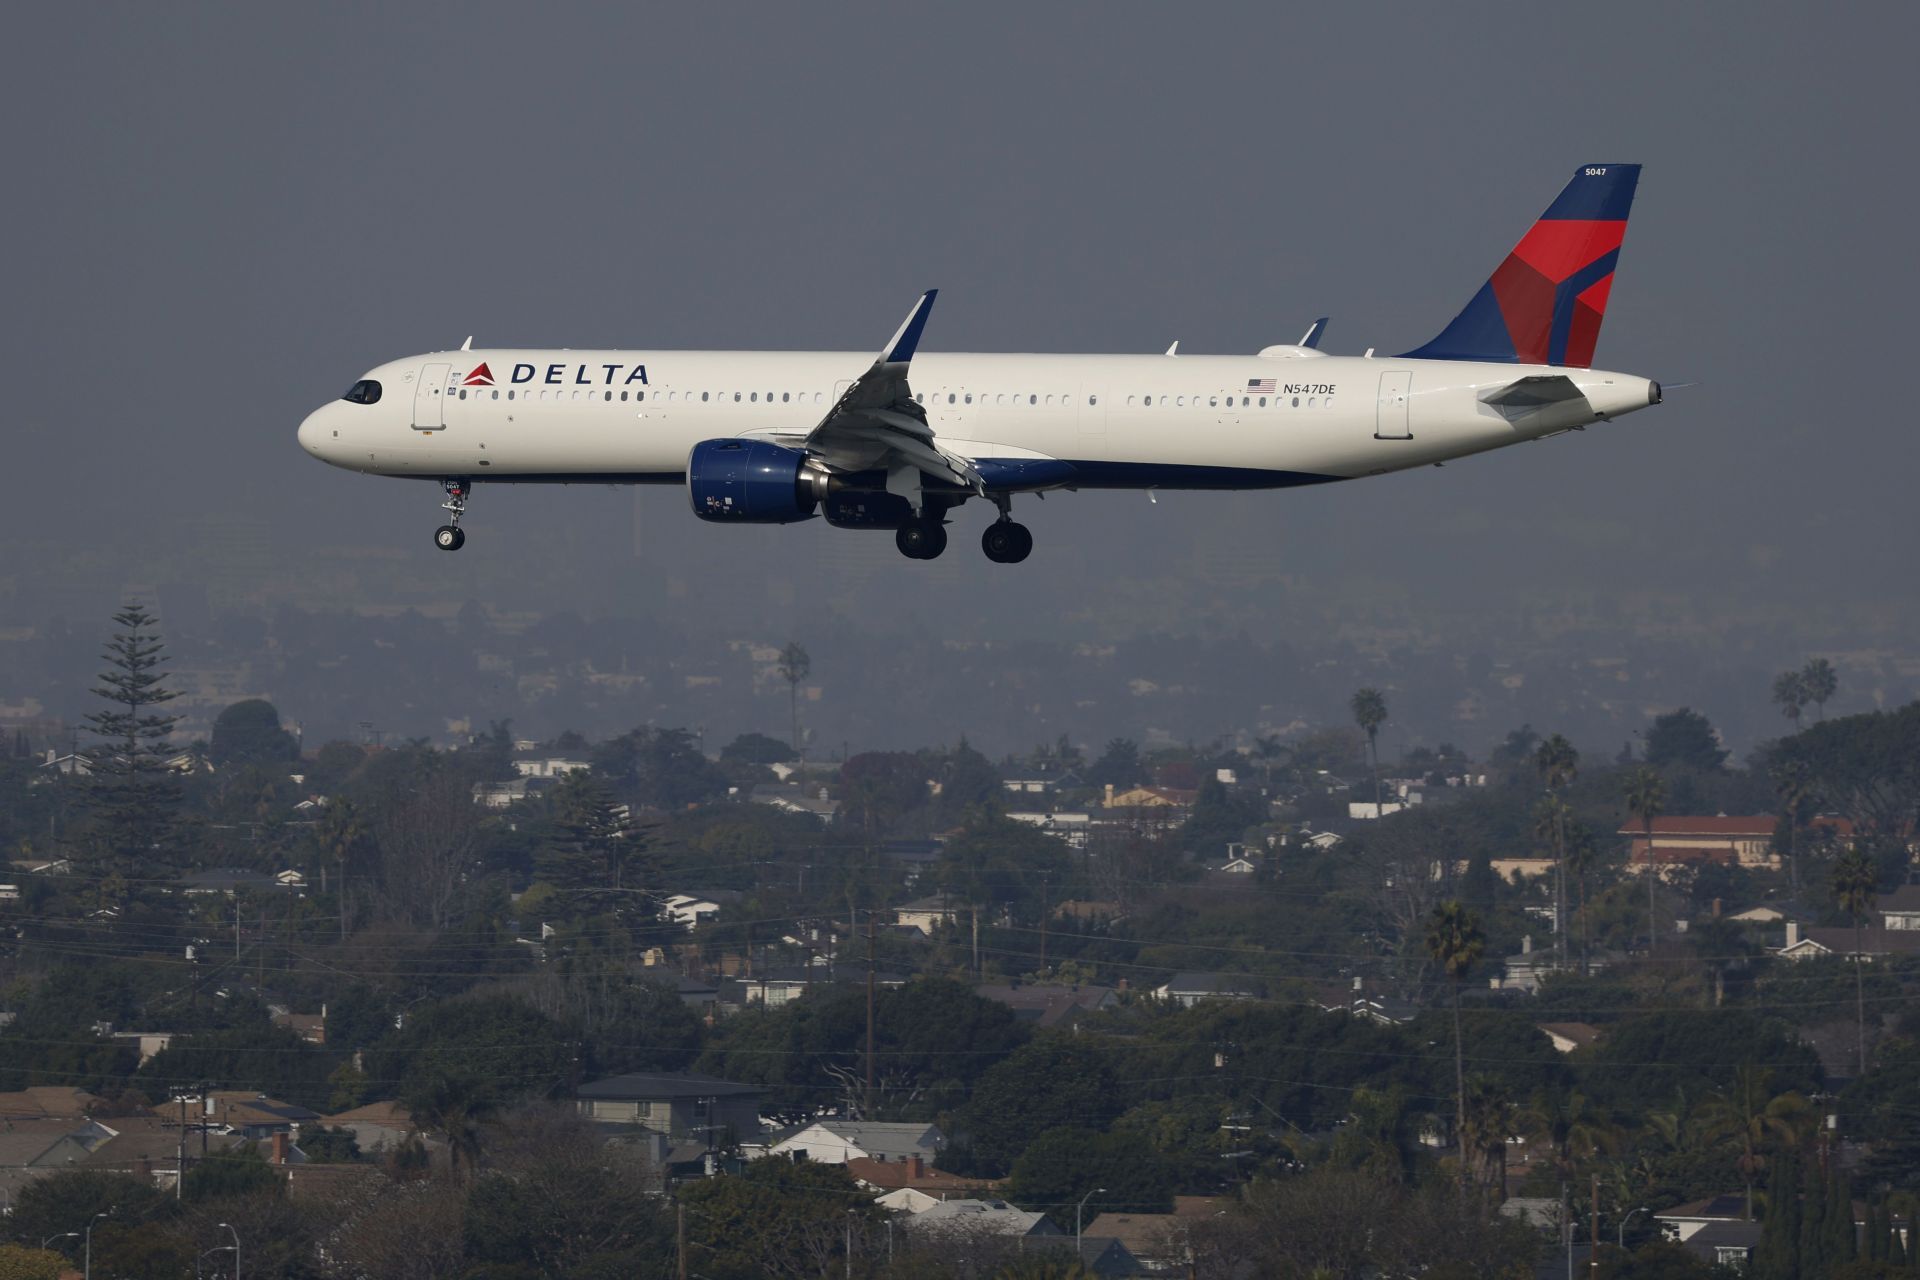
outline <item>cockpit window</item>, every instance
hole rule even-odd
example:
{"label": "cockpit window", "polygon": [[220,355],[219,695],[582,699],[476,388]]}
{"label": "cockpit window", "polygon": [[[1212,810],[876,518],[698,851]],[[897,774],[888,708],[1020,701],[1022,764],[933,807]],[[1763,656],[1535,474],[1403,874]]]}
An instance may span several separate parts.
{"label": "cockpit window", "polygon": [[350,402],[367,405],[375,403],[380,399],[382,391],[381,383],[375,380],[361,380],[352,385],[342,398]]}

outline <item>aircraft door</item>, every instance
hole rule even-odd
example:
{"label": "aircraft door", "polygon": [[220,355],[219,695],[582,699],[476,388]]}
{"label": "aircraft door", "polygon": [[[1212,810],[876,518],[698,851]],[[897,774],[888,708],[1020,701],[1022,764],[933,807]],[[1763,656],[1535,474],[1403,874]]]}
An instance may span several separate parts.
{"label": "aircraft door", "polygon": [[448,393],[450,363],[433,363],[423,367],[415,389],[413,425],[416,430],[431,431],[443,429],[445,425],[445,400]]}
{"label": "aircraft door", "polygon": [[1381,375],[1379,384],[1375,439],[1403,440],[1412,438],[1409,415],[1411,371],[1389,371]]}

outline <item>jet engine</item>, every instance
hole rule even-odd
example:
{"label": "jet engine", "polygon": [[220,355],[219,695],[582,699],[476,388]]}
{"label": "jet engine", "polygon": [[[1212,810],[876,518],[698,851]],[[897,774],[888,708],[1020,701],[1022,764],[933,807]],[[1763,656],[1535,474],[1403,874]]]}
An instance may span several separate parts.
{"label": "jet engine", "polygon": [[735,438],[704,441],[694,446],[687,461],[687,482],[693,514],[704,520],[727,523],[792,523],[812,518],[826,487],[827,475],[811,464],[805,453],[759,440]]}

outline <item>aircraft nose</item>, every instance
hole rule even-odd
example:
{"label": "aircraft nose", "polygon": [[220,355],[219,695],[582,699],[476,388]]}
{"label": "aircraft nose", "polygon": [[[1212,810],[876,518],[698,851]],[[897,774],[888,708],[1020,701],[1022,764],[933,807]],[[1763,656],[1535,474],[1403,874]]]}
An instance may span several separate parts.
{"label": "aircraft nose", "polygon": [[312,456],[325,458],[323,442],[327,437],[327,431],[323,424],[323,418],[331,406],[324,406],[308,415],[299,426],[297,433],[297,439],[302,448]]}

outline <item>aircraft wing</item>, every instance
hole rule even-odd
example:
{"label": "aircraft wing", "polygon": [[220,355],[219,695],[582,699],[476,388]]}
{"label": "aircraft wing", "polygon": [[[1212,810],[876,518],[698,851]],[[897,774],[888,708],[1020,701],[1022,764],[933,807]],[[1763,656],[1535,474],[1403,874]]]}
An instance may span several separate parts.
{"label": "aircraft wing", "polygon": [[930,290],[919,299],[899,329],[865,373],[853,382],[806,437],[803,447],[832,469],[848,471],[913,469],[938,481],[986,493],[983,479],[970,461],[942,447],[935,439],[922,406],[913,399],[907,373],[938,290]]}

